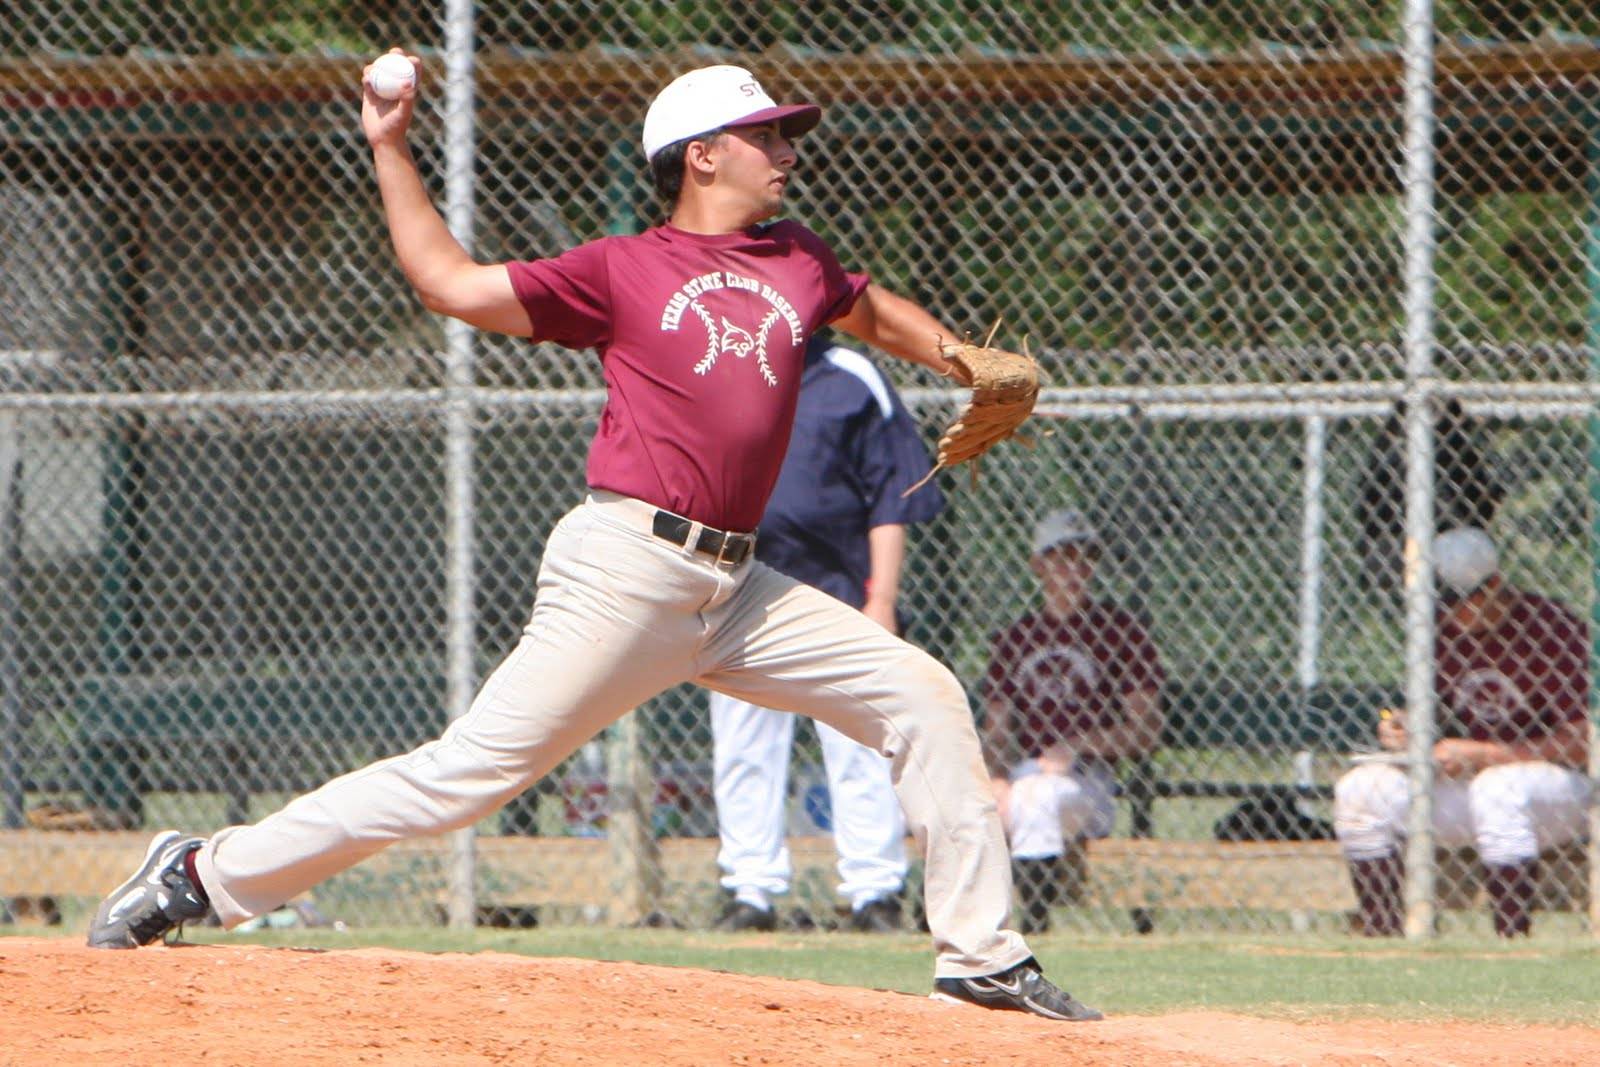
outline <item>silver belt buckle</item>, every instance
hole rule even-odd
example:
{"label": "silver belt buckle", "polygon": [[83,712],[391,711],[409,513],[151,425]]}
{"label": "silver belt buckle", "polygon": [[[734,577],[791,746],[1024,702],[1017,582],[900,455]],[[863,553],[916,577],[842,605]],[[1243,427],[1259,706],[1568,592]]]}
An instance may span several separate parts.
{"label": "silver belt buckle", "polygon": [[739,537],[739,541],[743,544],[747,535],[734,535],[724,531],[722,544],[719,548],[716,558],[716,563],[719,567],[725,564],[730,567],[737,566],[738,561],[731,559],[728,555],[730,546],[734,543],[735,537]]}

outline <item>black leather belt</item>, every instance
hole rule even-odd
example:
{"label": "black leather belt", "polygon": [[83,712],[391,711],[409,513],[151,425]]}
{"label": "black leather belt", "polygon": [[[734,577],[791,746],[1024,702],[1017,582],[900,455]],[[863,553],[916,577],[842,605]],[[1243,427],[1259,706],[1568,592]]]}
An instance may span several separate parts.
{"label": "black leather belt", "polygon": [[[713,557],[717,562],[737,566],[753,554],[756,541],[756,533],[733,533],[702,526],[692,550]],[[678,546],[684,546],[687,542],[694,525],[690,520],[664,510],[657,510],[653,520],[652,532],[656,536]]]}

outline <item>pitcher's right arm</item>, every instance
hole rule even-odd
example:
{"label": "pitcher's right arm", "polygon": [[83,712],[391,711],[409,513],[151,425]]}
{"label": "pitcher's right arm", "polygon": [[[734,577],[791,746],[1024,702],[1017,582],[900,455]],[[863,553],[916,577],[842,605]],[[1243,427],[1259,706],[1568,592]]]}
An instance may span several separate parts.
{"label": "pitcher's right arm", "polygon": [[504,264],[477,264],[454,236],[429,197],[406,140],[422,78],[421,62],[416,56],[407,56],[419,72],[415,85],[394,101],[379,98],[363,76],[362,126],[372,150],[376,175],[390,237],[403,272],[428,310],[453,317],[486,331],[529,337],[533,329],[526,310],[517,297]]}

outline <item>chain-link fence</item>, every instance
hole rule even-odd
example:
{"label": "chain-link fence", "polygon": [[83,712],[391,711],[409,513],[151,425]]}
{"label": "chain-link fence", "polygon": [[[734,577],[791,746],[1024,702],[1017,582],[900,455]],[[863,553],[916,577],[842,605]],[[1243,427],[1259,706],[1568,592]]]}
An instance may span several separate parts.
{"label": "chain-link fence", "polygon": [[[975,486],[950,478],[952,507],[915,533],[904,593],[912,637],[954,667],[986,715],[991,637],[1042,603],[1028,557],[1032,523],[1059,506],[1081,508],[1102,535],[1091,588],[1146,631],[1162,662],[1163,737],[1152,754],[1116,759],[1112,834],[1072,848],[1052,877],[1054,922],[1119,929],[1333,929],[1362,916],[1332,823],[1334,784],[1355,768],[1373,789],[1344,799],[1356,860],[1408,859],[1411,920],[1488,930],[1493,903],[1520,886],[1479,888],[1538,853],[1533,885],[1556,930],[1587,921],[1591,830],[1520,792],[1497,808],[1453,768],[1379,758],[1379,708],[1418,729],[1438,710],[1446,739],[1581,767],[1586,755],[1559,742],[1583,723],[1595,554],[1595,366],[1600,346],[1600,14],[1580,1],[1087,4],[939,0],[752,6],[595,0],[415,4],[393,16],[340,0],[42,0],[0,24],[0,793],[6,896],[80,907],[118,879],[153,827],[210,829],[268,813],[295,792],[435,735],[512,643],[527,615],[545,531],[578,497],[603,387],[594,355],[446,330],[414,300],[391,256],[357,116],[361,63],[395,43],[423,53],[429,78],[412,141],[429,181],[479,260],[530,259],[657,220],[636,139],[645,104],[675,72],[724,59],[751,66],[774,96],[823,103],[827,121],[804,142],[793,209],[856,266],[963,326],[1029,333],[1050,377],[1034,452],[1007,447]],[[403,844],[315,890],[317,911],[353,923],[459,920],[705,923],[720,908],[705,696],[686,688],[640,709],[463,841]],[[1483,525],[1498,544],[1506,587],[1550,596],[1578,618],[1507,591],[1440,614],[1435,658],[1428,526]],[[794,902],[823,922],[836,911],[830,817],[812,738],[803,729],[793,769]],[[952,394],[907,366],[883,362],[931,434],[953,411]]]}

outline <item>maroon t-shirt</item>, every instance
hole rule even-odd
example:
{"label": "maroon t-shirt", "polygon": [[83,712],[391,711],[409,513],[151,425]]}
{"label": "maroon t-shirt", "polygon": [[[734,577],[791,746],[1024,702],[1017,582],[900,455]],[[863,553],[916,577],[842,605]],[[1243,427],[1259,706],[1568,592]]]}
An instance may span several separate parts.
{"label": "maroon t-shirt", "polygon": [[1573,612],[1549,598],[1519,592],[1500,621],[1490,630],[1474,634],[1440,620],[1436,640],[1436,689],[1441,717],[1474,740],[1506,742],[1546,737],[1563,723],[1584,720],[1588,714],[1588,633],[1586,624]]}
{"label": "maroon t-shirt", "polygon": [[806,341],[813,331],[849,312],[869,281],[864,274],[847,273],[824,242],[800,224],[785,220],[730,234],[696,235],[664,225],[641,234],[598,239],[551,259],[507,264],[512,284],[533,323],[533,340],[599,350],[608,397],[588,459],[588,485],[634,497],[717,528],[744,531],[756,528],[782,465],[792,427]]}
{"label": "maroon t-shirt", "polygon": [[1155,646],[1139,623],[1122,609],[1091,601],[1075,614],[1060,620],[1042,613],[1026,615],[994,638],[985,681],[985,695],[1011,704],[1021,752],[1034,757],[1051,744],[1085,730],[1120,724],[1124,697],[1133,691],[1160,687],[1165,677]]}

